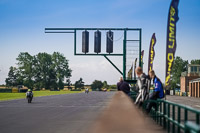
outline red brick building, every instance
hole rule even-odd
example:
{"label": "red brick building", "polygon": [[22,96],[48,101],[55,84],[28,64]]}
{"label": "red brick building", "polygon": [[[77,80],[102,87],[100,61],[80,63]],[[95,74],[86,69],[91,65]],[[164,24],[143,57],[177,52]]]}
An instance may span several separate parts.
{"label": "red brick building", "polygon": [[189,93],[191,97],[198,97],[199,99],[200,95],[200,78],[192,80],[189,82]]}
{"label": "red brick building", "polygon": [[180,91],[183,92],[189,92],[189,83],[190,81],[195,79],[200,78],[200,65],[193,65],[189,64],[188,66],[188,70],[187,72],[183,72],[181,75],[180,80]]}

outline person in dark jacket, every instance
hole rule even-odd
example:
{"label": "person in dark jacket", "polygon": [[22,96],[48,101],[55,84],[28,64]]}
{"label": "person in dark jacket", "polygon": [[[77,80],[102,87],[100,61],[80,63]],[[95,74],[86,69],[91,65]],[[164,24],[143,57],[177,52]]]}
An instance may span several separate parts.
{"label": "person in dark jacket", "polygon": [[130,93],[130,87],[128,83],[124,81],[122,77],[120,77],[120,82],[117,83],[117,87],[118,91],[122,91],[126,94],[129,95]]}
{"label": "person in dark jacket", "polygon": [[[154,91],[150,94],[149,99],[151,100],[155,100],[164,98],[164,94],[162,82],[160,80],[155,74],[154,70],[150,70],[152,71],[149,71],[149,76],[153,81],[154,87]],[[146,107],[147,113],[149,113],[152,107],[155,107],[156,109],[156,104],[152,102],[151,102],[147,104],[147,109]]]}

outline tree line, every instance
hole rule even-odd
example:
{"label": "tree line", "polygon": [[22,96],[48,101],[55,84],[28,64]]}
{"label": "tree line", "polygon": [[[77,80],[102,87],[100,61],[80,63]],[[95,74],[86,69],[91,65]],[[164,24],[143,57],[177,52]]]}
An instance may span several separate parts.
{"label": "tree line", "polygon": [[[17,63],[16,62],[16,66],[11,66],[9,69],[8,76],[5,81],[7,86],[14,86],[23,85],[31,89],[33,89],[40,90],[44,88],[47,90],[54,90],[63,89],[65,85],[66,86],[70,89],[72,85],[70,79],[72,71],[69,67],[68,61],[64,56],[64,55],[58,52],[54,52],[53,54],[43,53],[39,53],[36,55],[31,55],[27,52],[21,52],[16,59]],[[94,80],[92,84],[91,85],[92,90],[100,90],[103,88],[112,89],[116,89],[116,85],[108,85],[107,81]],[[82,78],[78,79],[80,80],[75,81],[74,85],[76,90],[77,89],[84,89],[84,82]]]}
{"label": "tree line", "polygon": [[94,80],[92,84],[91,85],[91,89],[94,90],[101,90],[103,87],[104,89],[107,88],[105,89],[116,90],[117,89],[117,85],[108,85],[107,81],[103,81],[103,82],[99,80]]}
{"label": "tree line", "polygon": [[[101,91],[103,87],[104,89],[107,88],[105,89],[116,90],[117,89],[117,85],[108,85],[107,81],[103,81],[103,82],[99,80],[94,80],[91,85],[90,85],[92,90],[95,91]],[[75,89],[84,89],[84,83],[82,78],[79,79],[79,80],[75,82],[74,87],[75,85]]]}
{"label": "tree line", "polygon": [[43,53],[37,53],[39,54],[33,56],[31,55],[27,52],[21,52],[16,59],[17,60],[16,67],[12,66],[11,66],[9,70],[8,77],[5,81],[7,86],[13,86],[22,85],[26,86],[31,89],[36,88],[36,89],[40,89],[44,88],[48,90],[49,89],[53,89],[55,90],[59,88],[59,89],[63,89],[65,84],[66,84],[71,81],[70,80],[72,70],[69,67],[68,61],[64,56],[64,55],[58,52],[54,52],[53,54]]}

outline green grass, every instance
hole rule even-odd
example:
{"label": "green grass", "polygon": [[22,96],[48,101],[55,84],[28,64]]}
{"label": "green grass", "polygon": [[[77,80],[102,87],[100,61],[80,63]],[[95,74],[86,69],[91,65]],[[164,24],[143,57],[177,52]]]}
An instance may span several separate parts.
{"label": "green grass", "polygon": [[[34,95],[34,97],[44,96],[57,95],[66,94],[75,93],[79,93],[83,91],[33,91]],[[26,98],[25,93],[0,93],[0,101],[12,100],[17,99],[21,99]]]}

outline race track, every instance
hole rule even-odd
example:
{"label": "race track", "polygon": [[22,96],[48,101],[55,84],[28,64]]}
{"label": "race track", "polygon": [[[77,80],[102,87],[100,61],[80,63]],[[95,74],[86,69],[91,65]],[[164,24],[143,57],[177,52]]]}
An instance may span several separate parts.
{"label": "race track", "polygon": [[10,101],[0,102],[0,133],[85,133],[90,126],[95,120],[99,115],[104,108],[108,103],[112,97],[114,93],[112,92],[90,92],[89,94],[81,93],[60,95],[40,97],[34,98],[32,103],[28,104],[26,99],[14,100]]}

